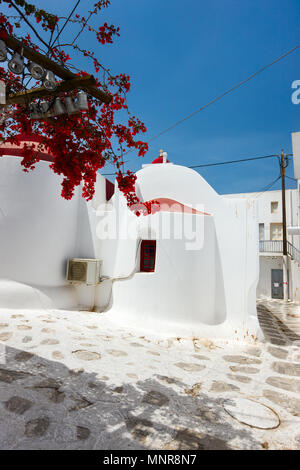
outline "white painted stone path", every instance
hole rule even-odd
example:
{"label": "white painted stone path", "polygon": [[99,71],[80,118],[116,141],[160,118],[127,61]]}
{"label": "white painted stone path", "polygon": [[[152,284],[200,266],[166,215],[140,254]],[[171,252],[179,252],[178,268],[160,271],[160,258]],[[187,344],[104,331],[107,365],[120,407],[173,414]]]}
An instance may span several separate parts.
{"label": "white painted stone path", "polygon": [[255,344],[173,338],[150,337],[138,331],[128,331],[111,323],[108,316],[95,313],[60,311],[19,311],[0,310],[0,449],[270,449],[300,449],[300,355],[295,345],[297,338],[296,328],[281,329],[284,324],[274,312],[281,305],[259,303],[260,319],[267,341]]}

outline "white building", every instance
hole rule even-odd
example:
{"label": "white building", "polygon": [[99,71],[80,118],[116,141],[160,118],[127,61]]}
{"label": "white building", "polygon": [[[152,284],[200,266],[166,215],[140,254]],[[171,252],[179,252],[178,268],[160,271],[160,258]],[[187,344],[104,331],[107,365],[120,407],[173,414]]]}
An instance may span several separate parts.
{"label": "white building", "polygon": [[[282,199],[281,189],[276,191],[268,191],[261,194],[257,193],[229,194],[223,196],[227,198],[237,197],[244,198],[252,198],[256,199],[258,204],[259,232],[260,268],[259,281],[257,289],[257,298],[266,298],[283,299],[283,256],[282,252],[283,248]],[[287,276],[289,300],[300,302],[300,187],[299,183],[300,177],[300,132],[294,132],[292,137],[294,168],[294,175],[298,182],[298,189],[286,190],[286,211],[287,233],[287,250],[288,254],[287,261]]]}
{"label": "white building", "polygon": [[[109,199],[106,179],[98,175],[95,197],[88,203],[82,199],[78,189],[70,202],[60,197],[61,178],[48,169],[50,156],[44,155],[34,171],[27,174],[22,171],[16,149],[7,148],[6,153],[0,160],[0,308],[42,308],[81,309],[103,311],[114,322],[164,335],[238,338],[255,337],[259,330],[256,313],[256,289],[258,278],[258,231],[257,208],[255,201],[244,197],[231,199],[219,196],[198,173],[188,168],[157,159],[137,172],[136,192],[143,202],[154,200],[159,201],[156,212],[150,215],[137,217],[127,205],[123,194],[118,191]],[[70,264],[69,275],[78,281],[73,284],[66,282],[67,261],[71,258],[84,259]],[[101,275],[93,270],[95,263],[87,260],[101,260]],[[86,282],[93,273],[94,281]]]}
{"label": "white building", "polygon": [[[260,265],[259,281],[257,289],[257,298],[266,298],[283,299],[283,259],[282,252],[283,246],[282,242],[283,236],[282,213],[282,195],[281,190],[275,190],[262,193],[250,193],[223,195],[227,198],[237,197],[242,198],[255,198],[258,204]],[[293,301],[300,301],[300,237],[291,233],[292,231],[288,229],[287,237],[288,245],[288,285],[289,299]],[[299,226],[300,219],[299,202],[299,189],[286,190],[286,210],[287,228],[292,227]]]}
{"label": "white building", "polygon": [[[157,213],[137,218],[127,207],[121,194],[116,191],[111,212],[102,214],[105,219],[110,215],[113,221],[117,218],[121,227],[130,223],[131,236],[124,239],[120,236],[102,243],[104,248],[102,255],[104,272],[109,278],[108,283],[113,285],[109,316],[119,322],[175,335],[202,336],[243,336],[256,328],[256,315],[255,294],[258,277],[258,246],[256,206],[252,200],[236,199],[229,201],[219,196],[197,172],[182,166],[159,162],[146,166],[137,173],[136,191],[143,201],[157,200],[162,203]],[[155,271],[145,273],[139,258],[144,256],[142,239],[147,244],[153,242],[153,260]],[[186,237],[176,234],[182,227]],[[170,227],[169,233],[163,233],[162,227]],[[194,231],[186,232],[186,227],[194,227]]]}

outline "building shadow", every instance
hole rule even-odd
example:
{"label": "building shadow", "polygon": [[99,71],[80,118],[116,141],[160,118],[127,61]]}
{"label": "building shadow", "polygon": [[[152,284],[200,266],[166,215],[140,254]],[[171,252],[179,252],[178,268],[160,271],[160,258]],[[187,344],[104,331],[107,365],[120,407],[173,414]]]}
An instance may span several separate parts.
{"label": "building shadow", "polygon": [[267,306],[262,303],[257,303],[257,313],[260,325],[265,337],[266,341],[276,345],[287,346],[291,345],[296,341],[300,341],[300,337],[275,315]]}
{"label": "building shadow", "polygon": [[[71,369],[61,363],[43,358],[33,353],[5,346],[5,363],[0,365],[0,449],[91,449],[114,450],[162,449],[169,450],[225,450],[237,448],[260,449],[262,444],[254,438],[251,428],[234,421],[223,409],[224,398],[203,393],[173,377],[157,375],[145,380],[115,385],[109,384],[109,378],[101,374],[101,358],[97,374],[78,369]],[[238,438],[238,445],[232,442]],[[116,357],[116,369],[118,365]]]}

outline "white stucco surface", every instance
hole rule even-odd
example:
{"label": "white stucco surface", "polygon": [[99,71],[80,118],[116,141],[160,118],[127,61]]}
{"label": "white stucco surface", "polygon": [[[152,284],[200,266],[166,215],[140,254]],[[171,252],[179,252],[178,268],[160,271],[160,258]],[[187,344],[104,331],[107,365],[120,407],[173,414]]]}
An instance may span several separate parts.
{"label": "white stucco surface", "polygon": [[[282,253],[280,253],[280,246],[276,240],[273,247],[271,242],[264,244],[264,241],[272,240],[272,224],[282,224],[282,195],[281,190],[274,190],[258,193],[227,194],[222,197],[229,198],[253,198],[257,201],[258,209],[258,222],[260,225],[259,237],[261,242],[260,263],[260,271],[259,280],[257,288],[257,298],[272,298],[272,284],[271,269],[282,269]],[[286,190],[286,218],[288,230],[287,231],[287,239],[298,251],[300,248],[300,238],[297,227],[300,221],[299,204],[299,188]],[[290,255],[288,259],[289,281],[289,296],[290,300],[298,302],[300,301],[299,283],[300,279],[300,266]],[[267,249],[273,249],[275,252],[268,252]],[[277,203],[277,209],[271,206]]]}
{"label": "white stucco surface", "polygon": [[[102,240],[103,274],[114,278],[108,313],[109,318],[119,323],[152,330],[156,329],[167,334],[179,334],[183,332],[188,336],[256,336],[258,329],[256,317],[255,296],[256,285],[258,278],[258,241],[256,211],[256,205],[250,200],[227,200],[219,196],[197,172],[181,166],[165,164],[148,165],[137,173],[137,192],[143,201],[165,198],[179,202],[189,207],[202,207],[202,211],[208,215],[160,212],[150,216],[137,218],[129,212],[121,194],[117,192],[114,198],[114,210],[99,216],[99,222],[116,217],[121,227],[131,222],[131,239],[111,241]],[[188,251],[186,239],[176,240],[171,228],[171,236],[166,240],[156,228],[163,226],[165,220],[172,221],[170,226],[174,227],[179,220],[182,225],[188,220],[191,225],[198,226],[201,233],[201,245]],[[154,273],[139,273],[139,244],[141,240],[150,238],[157,239],[156,268]]]}
{"label": "white stucco surface", "polygon": [[272,296],[271,289],[272,291],[271,278],[271,269],[282,269],[282,257],[278,256],[260,256],[260,281],[258,285],[257,294],[257,298],[271,298]]}
{"label": "white stucco surface", "polygon": [[[50,171],[48,162],[40,161],[34,171],[27,174],[22,171],[19,157],[5,156],[0,158],[0,204],[1,208],[0,227],[0,292],[6,292],[0,299],[0,308],[62,308],[104,311],[112,321],[167,335],[185,334],[186,336],[255,338],[259,331],[256,315],[255,292],[258,275],[258,246],[256,204],[249,199],[225,199],[219,196],[198,173],[185,167],[169,164],[150,165],[137,172],[136,191],[143,202],[163,197],[189,208],[197,208],[195,213],[160,211],[152,215],[137,217],[128,209],[123,195],[117,191],[108,205],[105,195],[105,178],[98,174],[95,197],[88,203],[82,198],[78,189],[70,202],[61,198],[61,178]],[[102,283],[97,287],[69,286],[65,279],[67,258],[100,258],[102,262]],[[154,273],[141,273],[139,268],[141,239],[157,239],[156,266]],[[111,221],[120,229],[115,236],[102,237],[103,228]],[[193,237],[177,235],[178,227],[191,229]],[[167,237],[160,230],[163,225],[170,231]]]}
{"label": "white stucco surface", "polygon": [[[281,190],[270,190],[262,193],[256,192],[223,195],[224,198],[243,198],[247,199],[250,198],[255,199],[258,207],[258,223],[264,224],[264,235],[262,240],[271,240],[271,223],[282,223],[282,195]],[[287,226],[289,227],[298,226],[300,219],[299,206],[298,202],[299,198],[297,189],[288,189],[286,192],[286,214]],[[288,232],[288,239],[296,248],[300,249],[300,237],[296,236]],[[271,210],[271,202],[279,203],[277,208],[273,213]]]}
{"label": "white stucco surface", "polygon": [[293,156],[294,168],[294,172],[295,178],[299,180],[300,178],[300,132],[296,132],[292,133],[292,140]]}
{"label": "white stucco surface", "polygon": [[1,307],[23,308],[27,306],[33,308],[40,308],[46,305],[58,308],[74,308],[81,304],[80,298],[83,294],[66,283],[66,262],[69,257],[97,257],[98,248],[95,231],[96,217],[93,205],[98,204],[105,199],[105,179],[99,175],[94,199],[92,203],[87,203],[81,198],[79,189],[69,202],[61,197],[61,178],[50,171],[48,162],[40,161],[33,172],[23,173],[19,156],[2,156],[0,160],[0,290],[3,294],[0,298]]}

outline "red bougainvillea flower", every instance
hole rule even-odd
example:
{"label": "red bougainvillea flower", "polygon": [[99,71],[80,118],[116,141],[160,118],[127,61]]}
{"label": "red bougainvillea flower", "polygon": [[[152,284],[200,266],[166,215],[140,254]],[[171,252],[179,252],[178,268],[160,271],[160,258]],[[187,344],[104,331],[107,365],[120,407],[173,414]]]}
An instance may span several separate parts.
{"label": "red bougainvillea flower", "polygon": [[[94,194],[97,172],[105,166],[108,161],[116,167],[116,179],[120,189],[124,194],[130,207],[137,206],[136,215],[151,213],[155,206],[152,202],[142,203],[136,195],[135,186],[136,176],[129,171],[123,175],[121,171],[124,152],[133,149],[137,150],[139,156],[144,156],[148,149],[147,143],[136,139],[137,134],[146,132],[146,127],[138,118],[130,115],[126,101],[126,95],[130,89],[130,77],[124,74],[114,75],[100,63],[93,51],[83,49],[76,42],[65,45],[69,50],[81,55],[90,61],[96,72],[101,74],[101,79],[96,77],[96,86],[111,96],[110,104],[105,104],[88,95],[88,110],[69,115],[55,116],[37,120],[31,120],[28,105],[12,105],[7,118],[0,121],[0,139],[9,143],[16,143],[21,146],[22,165],[27,172],[34,169],[39,160],[39,151],[44,148],[52,155],[53,161],[50,166],[52,172],[63,176],[62,187],[62,198],[71,199],[75,189],[81,184],[83,197],[90,201]],[[5,2],[21,16],[14,23],[16,16],[7,17],[0,12],[0,38],[5,39],[7,35],[15,34],[15,28],[19,31],[24,21],[30,22],[30,17],[34,18],[34,37],[39,37],[37,45],[29,34],[20,39],[28,46],[41,51],[48,46],[48,56],[54,61],[60,64],[70,64],[73,55],[62,48],[64,38],[60,37],[60,46],[49,47],[49,38],[46,42],[42,37],[43,31],[53,33],[54,29],[65,22],[65,18],[51,14],[24,0],[13,2],[6,0],[0,0],[0,4]],[[105,23],[96,30],[87,22],[89,18],[110,5],[110,0],[100,0],[93,5],[87,18],[77,14],[69,20],[79,28],[79,33],[86,30],[95,34],[97,41],[101,44],[111,44],[114,37],[119,37],[119,28]],[[5,82],[7,94],[13,94],[24,90],[24,85],[20,76],[13,75],[4,68],[0,66],[0,80]],[[38,150],[27,143],[21,143],[20,138],[22,134],[28,134],[41,138]],[[58,94],[63,103],[68,95],[75,98],[77,89],[68,93],[64,92]],[[50,112],[53,106],[55,95],[42,98],[49,103]],[[118,112],[127,113],[127,120],[123,115],[120,123],[115,120]],[[86,76],[88,72],[80,71],[79,76]],[[116,142],[117,151],[112,147]],[[34,86],[42,86],[37,81]],[[39,99],[32,102],[38,103]]]}

